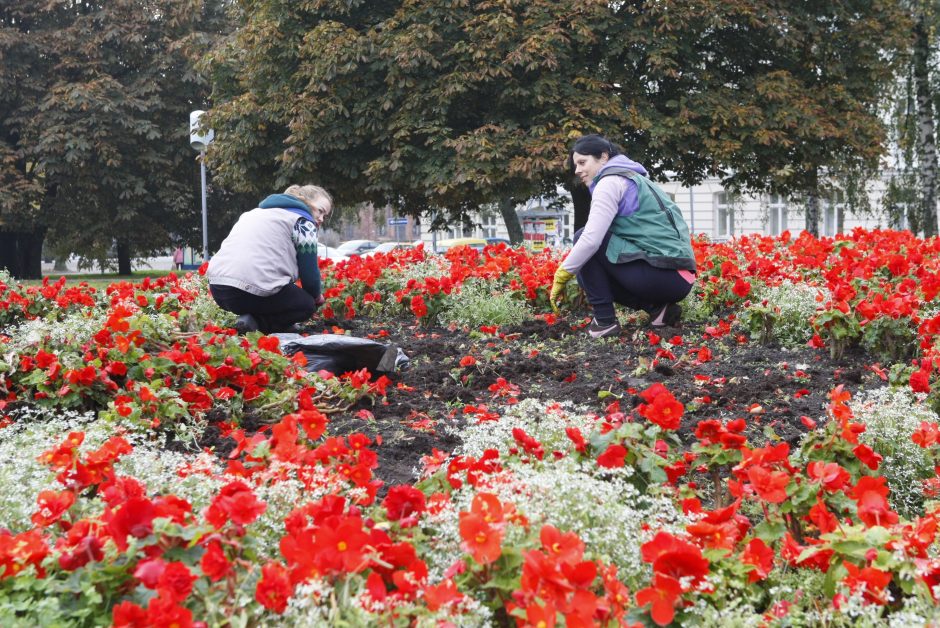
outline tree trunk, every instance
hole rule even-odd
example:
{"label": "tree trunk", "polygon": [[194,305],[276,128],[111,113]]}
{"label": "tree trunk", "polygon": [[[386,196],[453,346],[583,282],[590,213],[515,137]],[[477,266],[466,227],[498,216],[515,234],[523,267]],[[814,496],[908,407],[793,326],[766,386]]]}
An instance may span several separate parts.
{"label": "tree trunk", "polygon": [[0,232],[0,268],[5,268],[15,279],[40,279],[42,275],[42,246],[45,235],[45,228],[38,228],[33,231],[18,231]]}
{"label": "tree trunk", "polygon": [[126,242],[117,241],[116,249],[118,261],[118,275],[132,275],[131,263],[130,248]]}
{"label": "tree trunk", "polygon": [[569,185],[568,190],[571,195],[574,208],[574,223],[573,227],[575,231],[584,227],[587,221],[590,208],[591,196],[588,188],[579,181]]}
{"label": "tree trunk", "polygon": [[820,202],[818,186],[818,171],[814,167],[810,174],[806,203],[805,214],[806,230],[815,237],[819,238],[820,208]]}
{"label": "tree trunk", "polygon": [[513,198],[509,197],[504,197],[500,199],[498,204],[500,213],[504,221],[511,244],[515,246],[523,243],[523,230],[518,215],[515,210],[515,203]]}
{"label": "tree trunk", "polygon": [[844,233],[845,217],[845,208],[844,203],[839,203],[836,207],[836,234]]}
{"label": "tree trunk", "polygon": [[921,183],[919,203],[920,223],[925,237],[937,236],[937,210],[936,205],[938,166],[938,159],[935,135],[935,124],[929,73],[930,55],[930,35],[925,12],[921,12],[917,19],[914,30],[914,77],[916,93],[917,117],[917,152]]}

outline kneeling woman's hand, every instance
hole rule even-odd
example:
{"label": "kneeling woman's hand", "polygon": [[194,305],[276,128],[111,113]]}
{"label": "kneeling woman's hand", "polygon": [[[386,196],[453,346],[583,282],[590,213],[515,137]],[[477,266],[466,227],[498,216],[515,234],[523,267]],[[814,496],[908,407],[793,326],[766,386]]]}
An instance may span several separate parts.
{"label": "kneeling woman's hand", "polygon": [[574,277],[574,275],[565,270],[560,265],[555,272],[553,283],[550,294],[550,303],[553,310],[558,313],[558,303],[563,295],[566,286]]}

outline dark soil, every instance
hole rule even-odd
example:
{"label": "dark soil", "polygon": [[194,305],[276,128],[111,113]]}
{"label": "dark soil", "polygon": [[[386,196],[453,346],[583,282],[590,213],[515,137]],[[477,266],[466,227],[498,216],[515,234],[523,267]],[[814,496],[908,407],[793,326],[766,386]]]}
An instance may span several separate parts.
{"label": "dark soil", "polygon": [[[663,342],[651,346],[649,327],[627,323],[618,339],[593,340],[582,329],[585,320],[569,317],[551,325],[537,319],[487,335],[478,331],[418,327],[411,321],[331,320],[312,323],[303,333],[318,334],[340,327],[351,335],[399,345],[410,358],[409,367],[391,375],[385,401],[361,402],[346,412],[332,415],[328,433],[338,435],[360,432],[382,442],[374,447],[380,460],[376,475],[385,483],[380,496],[392,485],[413,482],[421,458],[435,449],[450,453],[460,444],[453,428],[476,416],[464,412],[465,406],[486,406],[486,411],[502,413],[507,397],[568,400],[603,415],[610,403],[619,397],[621,410],[627,413],[641,401],[637,394],[657,381],[663,383],[687,409],[678,436],[685,442],[692,442],[695,427],[701,420],[746,418],[751,442],[765,442],[767,429],[794,446],[806,429],[800,416],[823,422],[828,392],[840,383],[854,395],[859,389],[879,387],[884,383],[867,366],[874,361],[862,351],[851,352],[834,362],[826,350],[759,345],[735,328],[722,335],[714,326],[688,323],[655,331]],[[211,447],[222,458],[235,446],[212,422],[226,417],[210,416],[210,426],[198,446]],[[518,389],[497,398],[490,389],[501,378]],[[671,348],[674,357],[658,356],[656,351],[678,336],[682,343]],[[240,426],[250,433],[265,426],[248,415]],[[190,449],[193,444],[177,442],[168,434],[169,449]],[[471,355],[478,363],[461,368],[460,360]],[[703,347],[712,353],[709,360],[697,360]]]}
{"label": "dark soil", "polygon": [[[827,351],[806,347],[792,349],[756,344],[736,329],[721,336],[713,327],[687,323],[655,332],[662,338],[661,346],[678,335],[683,344],[671,348],[676,358],[656,357],[658,346],[650,346],[650,329],[639,324],[625,325],[620,338],[594,341],[581,331],[582,321],[569,318],[550,326],[540,319],[501,329],[494,335],[471,331],[416,327],[411,322],[362,320],[321,322],[304,330],[311,335],[340,326],[353,336],[372,337],[400,346],[410,358],[410,367],[392,375],[385,402],[358,405],[344,414],[332,416],[330,433],[343,434],[360,431],[375,439],[380,435],[378,476],[388,485],[413,482],[420,458],[436,449],[450,453],[459,443],[450,428],[465,420],[465,405],[486,406],[491,411],[500,412],[505,399],[496,399],[489,388],[501,377],[519,389],[515,397],[572,401],[602,415],[615,397],[598,395],[604,390],[618,396],[625,413],[641,401],[637,394],[655,382],[661,382],[688,408],[678,435],[688,443],[699,420],[747,418],[749,435],[763,443],[766,427],[794,446],[806,430],[799,417],[806,415],[820,423],[824,418],[828,392],[839,383],[854,394],[860,389],[882,386],[879,376],[865,367],[874,361],[862,351],[847,354],[838,361],[831,360]],[[711,360],[695,361],[699,349],[705,347],[711,352]],[[475,366],[460,367],[460,359],[469,355],[478,360]]]}

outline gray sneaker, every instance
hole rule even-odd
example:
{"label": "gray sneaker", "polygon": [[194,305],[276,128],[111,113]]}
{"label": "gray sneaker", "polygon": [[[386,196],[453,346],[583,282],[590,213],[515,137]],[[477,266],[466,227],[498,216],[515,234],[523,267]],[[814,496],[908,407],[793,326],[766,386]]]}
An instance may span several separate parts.
{"label": "gray sneaker", "polygon": [[593,319],[587,328],[588,334],[593,338],[603,338],[616,336],[621,333],[621,327],[617,319],[610,323],[601,324],[595,319]]}

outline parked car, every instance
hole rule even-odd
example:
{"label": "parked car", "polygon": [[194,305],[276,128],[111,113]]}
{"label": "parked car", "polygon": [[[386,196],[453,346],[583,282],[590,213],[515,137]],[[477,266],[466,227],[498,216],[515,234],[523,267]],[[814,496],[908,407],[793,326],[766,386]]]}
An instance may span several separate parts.
{"label": "parked car", "polygon": [[486,239],[480,238],[454,238],[452,239],[445,239],[436,241],[435,252],[438,253],[443,253],[452,248],[459,246],[468,246],[481,251],[487,244]]}
{"label": "parked car", "polygon": [[377,241],[359,239],[357,240],[350,240],[341,244],[335,249],[338,254],[348,257],[354,255],[361,255],[377,247],[381,243]]}
{"label": "parked car", "polygon": [[395,250],[399,250],[415,248],[415,244],[410,242],[383,242],[376,247],[364,253],[363,255],[368,256],[377,253],[388,253]]}
{"label": "parked car", "polygon": [[490,245],[500,244],[501,243],[507,246],[512,246],[510,239],[493,237],[487,237],[486,240],[487,244]]}
{"label": "parked car", "polygon": [[339,252],[337,247],[331,246],[318,242],[317,247],[317,254],[319,259],[329,259],[336,262],[348,259],[348,255],[345,255]]}

